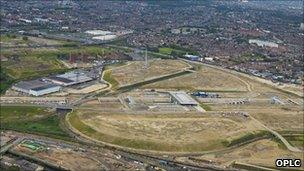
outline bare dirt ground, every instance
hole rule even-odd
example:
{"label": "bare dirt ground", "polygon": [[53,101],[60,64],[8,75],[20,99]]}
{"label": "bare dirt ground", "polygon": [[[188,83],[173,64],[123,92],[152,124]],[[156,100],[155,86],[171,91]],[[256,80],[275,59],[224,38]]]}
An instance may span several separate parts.
{"label": "bare dirt ground", "polygon": [[16,151],[31,155],[37,158],[45,160],[50,163],[61,166],[65,168],[69,168],[71,170],[97,170],[101,167],[100,163],[96,160],[92,158],[81,153],[79,153],[69,149],[57,148],[51,148],[44,151],[40,151],[34,152],[24,147],[18,146],[17,146],[13,149]]}
{"label": "bare dirt ground", "polygon": [[154,78],[159,77],[163,75],[171,74],[185,69],[190,67],[188,64],[182,61],[176,60],[149,60],[149,65],[147,69],[144,68],[144,63],[143,61],[139,61],[133,62],[127,65],[115,68],[112,69],[112,75],[115,79],[121,85],[126,85],[138,82],[143,81]]}
{"label": "bare dirt ground", "polygon": [[67,89],[67,92],[73,94],[85,94],[97,91],[98,90],[100,90],[106,88],[107,86],[106,84],[102,84],[98,83],[84,88],[82,89],[73,89],[71,88]]}
{"label": "bare dirt ground", "polygon": [[287,150],[279,146],[276,142],[269,140],[260,140],[255,142],[239,148],[234,150],[231,150],[227,152],[213,154],[209,154],[198,157],[196,157],[197,159],[210,160],[215,163],[227,166],[233,162],[234,161],[251,164],[271,167],[275,167],[275,163],[276,159],[281,158],[295,158],[304,160],[302,153],[294,153]]}

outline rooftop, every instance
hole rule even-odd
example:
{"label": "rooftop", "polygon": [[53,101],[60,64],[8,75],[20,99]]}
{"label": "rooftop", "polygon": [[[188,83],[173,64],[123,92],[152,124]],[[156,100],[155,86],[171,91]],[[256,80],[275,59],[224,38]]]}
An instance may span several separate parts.
{"label": "rooftop", "polygon": [[178,102],[179,103],[182,105],[198,105],[198,102],[195,100],[189,95],[182,91],[177,91],[179,92],[169,92],[171,96],[173,96]]}
{"label": "rooftop", "polygon": [[72,85],[87,82],[93,80],[93,78],[92,78],[87,75],[89,73],[82,71],[73,71],[62,74],[50,77],[48,77],[49,80],[57,84],[62,84],[67,86],[68,85]]}
{"label": "rooftop", "polygon": [[45,89],[56,86],[58,86],[51,83],[42,81],[43,80],[31,80],[29,81],[21,81],[17,83],[14,85],[15,87],[27,90],[32,90],[37,91]]}

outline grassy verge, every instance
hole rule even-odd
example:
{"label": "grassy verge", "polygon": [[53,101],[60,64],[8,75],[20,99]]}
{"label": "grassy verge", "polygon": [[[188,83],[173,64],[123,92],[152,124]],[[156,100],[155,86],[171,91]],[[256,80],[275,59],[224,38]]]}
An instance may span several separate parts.
{"label": "grassy verge", "polygon": [[14,80],[6,74],[6,73],[0,65],[0,94],[3,94],[14,82]]}
{"label": "grassy verge", "polygon": [[1,129],[6,130],[13,130],[28,133],[41,135],[64,140],[70,140],[68,134],[61,129],[60,124],[60,120],[57,115],[50,111],[43,108],[36,107],[20,106],[1,106]]}
{"label": "grassy verge", "polygon": [[210,106],[204,103],[200,103],[200,105],[203,109],[207,111],[211,111],[212,109]]}
{"label": "grassy verge", "polygon": [[103,56],[113,51],[113,49],[112,48],[108,48],[99,46],[82,46],[78,47],[68,47],[60,48],[58,53],[56,54],[66,54],[73,53],[77,54],[82,53],[87,53],[91,55],[98,55]]}
{"label": "grassy verge", "polygon": [[60,123],[59,118],[55,115],[49,117],[38,120],[29,121],[21,122],[23,121],[11,122],[3,123],[2,125],[2,129],[14,130],[16,131],[34,134],[65,140],[70,140],[69,135],[62,130],[59,125]]}
{"label": "grassy verge", "polygon": [[18,121],[22,121],[33,120],[48,116],[54,113],[50,111],[45,108],[28,106],[1,106],[0,111],[1,111],[0,120],[1,118],[1,123],[11,122]]}
{"label": "grassy verge", "polygon": [[105,72],[103,76],[103,79],[112,85],[112,89],[116,89],[117,88],[119,84],[117,80],[112,76],[112,71],[110,70],[105,70],[107,71],[103,71]]}
{"label": "grassy verge", "polygon": [[105,65],[104,70],[112,69],[118,67],[125,65],[126,65],[126,62],[122,61],[122,62],[115,63],[113,64],[109,64]]}
{"label": "grassy verge", "polygon": [[[150,56],[154,58],[168,59],[172,59],[175,58],[170,55],[168,55],[156,52],[148,52],[148,56],[150,57]],[[143,53],[142,55],[144,55]]]}
{"label": "grassy verge", "polygon": [[211,111],[212,109],[208,104],[200,102],[197,97],[193,96],[191,96],[195,99],[196,99],[197,102],[198,100],[200,107],[201,107],[206,111]]}
{"label": "grassy verge", "polygon": [[160,54],[169,55],[176,57],[181,57],[186,54],[187,54],[187,53],[196,55],[199,54],[195,51],[188,48],[186,48],[176,45],[171,45],[164,47],[160,47],[159,46],[158,51]]}
{"label": "grassy verge", "polygon": [[193,73],[189,71],[181,71],[183,72],[173,73],[175,74],[168,75],[161,77],[145,81],[137,83],[136,83],[129,85],[118,88],[118,91],[121,92],[125,92],[130,90],[136,88],[149,84],[160,81],[170,79],[176,77],[182,76],[183,75]]}
{"label": "grassy verge", "polygon": [[273,136],[270,132],[266,131],[261,131],[252,133],[251,132],[237,138],[230,140],[231,141],[227,140],[222,142],[226,147],[230,147],[240,145],[245,143],[250,142],[254,140],[262,137],[267,138],[273,138]]}
{"label": "grassy verge", "polygon": [[303,148],[304,150],[304,134],[300,135],[283,135],[284,138],[290,143],[294,146],[296,147]]}
{"label": "grassy verge", "polygon": [[158,49],[159,51],[159,53],[165,54],[169,54],[167,55],[172,54],[170,53],[174,50],[171,48],[166,47],[162,47]]}

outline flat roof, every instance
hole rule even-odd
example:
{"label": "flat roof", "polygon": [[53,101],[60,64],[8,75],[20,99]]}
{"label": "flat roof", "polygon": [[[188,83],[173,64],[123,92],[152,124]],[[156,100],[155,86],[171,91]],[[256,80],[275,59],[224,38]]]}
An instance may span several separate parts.
{"label": "flat roof", "polygon": [[66,73],[54,76],[52,76],[47,78],[55,83],[57,82],[61,82],[58,84],[71,85],[72,85],[86,82],[91,81],[94,79],[87,75],[89,73],[82,71],[71,71]]}
{"label": "flat roof", "polygon": [[55,76],[58,78],[58,77],[69,80],[76,83],[79,83],[93,80],[92,78],[86,75],[86,73],[79,71],[72,71],[61,75],[59,75]]}
{"label": "flat roof", "polygon": [[34,91],[39,91],[50,88],[55,87],[60,87],[60,86],[53,84],[48,84],[46,85],[34,88],[30,89]]}
{"label": "flat roof", "polygon": [[45,89],[56,86],[56,85],[53,84],[48,82],[45,82],[41,80],[36,79],[38,80],[22,81],[21,81],[15,84],[14,87],[16,87],[22,89],[29,90],[27,91],[32,90],[37,91]]}
{"label": "flat roof", "polygon": [[179,103],[183,105],[198,105],[199,103],[191,97],[191,96],[186,93],[182,91],[178,91],[176,92],[169,92],[178,102]]}
{"label": "flat roof", "polygon": [[65,78],[61,77],[54,76],[52,77],[48,77],[53,80],[58,81],[65,83],[71,83],[75,81]]}

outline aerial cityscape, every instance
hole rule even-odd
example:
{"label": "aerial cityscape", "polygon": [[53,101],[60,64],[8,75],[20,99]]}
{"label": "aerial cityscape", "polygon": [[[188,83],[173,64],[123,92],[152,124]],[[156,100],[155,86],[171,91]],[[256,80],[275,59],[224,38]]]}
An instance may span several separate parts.
{"label": "aerial cityscape", "polygon": [[94,171],[100,170],[115,171],[119,170],[166,171],[201,171],[213,170],[220,171],[257,170],[304,170],[304,104],[303,100],[304,62],[304,0],[298,0],[140,0],[0,0],[0,38],[1,80],[0,89],[0,128],[1,133],[0,170],[50,171],[57,170]]}

